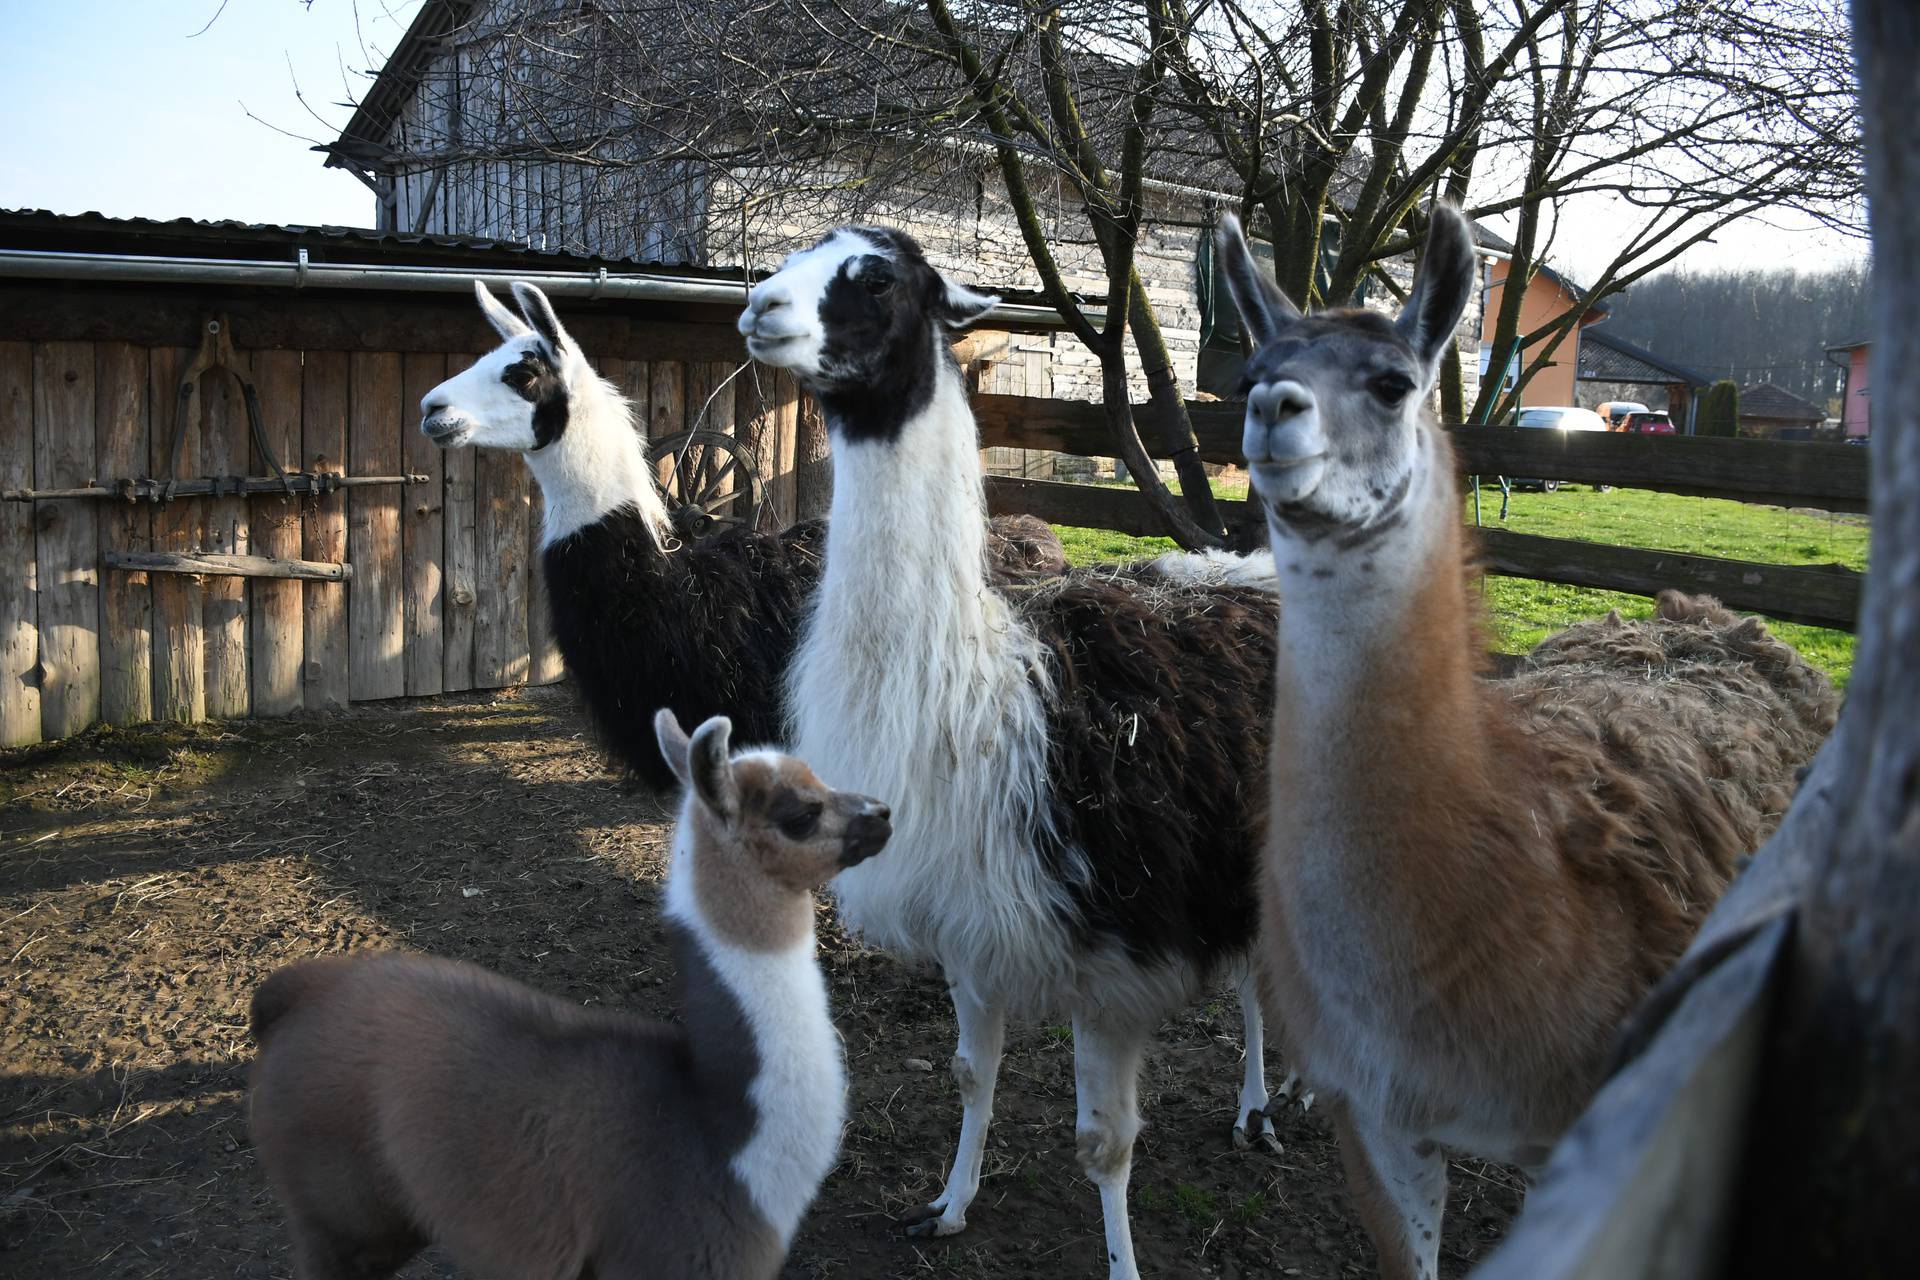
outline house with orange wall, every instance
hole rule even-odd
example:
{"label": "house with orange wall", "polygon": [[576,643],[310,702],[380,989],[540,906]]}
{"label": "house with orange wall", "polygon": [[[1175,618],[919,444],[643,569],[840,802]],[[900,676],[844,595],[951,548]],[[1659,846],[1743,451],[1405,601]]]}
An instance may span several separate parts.
{"label": "house with orange wall", "polygon": [[[1542,359],[1547,363],[1524,387],[1519,398],[1522,406],[1575,406],[1575,387],[1582,330],[1610,314],[1611,307],[1603,300],[1588,307],[1574,333],[1562,340],[1549,357],[1542,355],[1547,345],[1545,338],[1526,347],[1509,370],[1512,377]],[[1477,226],[1483,275],[1483,302],[1481,336],[1481,365],[1483,377],[1488,376],[1494,358],[1491,346],[1511,267],[1511,244],[1482,226]],[[1521,336],[1555,320],[1576,304],[1583,291],[1549,267],[1540,266],[1528,282],[1521,306],[1518,330]]]}

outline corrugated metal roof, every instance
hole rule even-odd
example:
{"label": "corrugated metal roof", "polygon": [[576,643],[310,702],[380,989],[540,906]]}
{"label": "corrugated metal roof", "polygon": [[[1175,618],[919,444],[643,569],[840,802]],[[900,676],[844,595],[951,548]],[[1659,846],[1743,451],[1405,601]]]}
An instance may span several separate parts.
{"label": "corrugated metal roof", "polygon": [[[488,274],[508,274],[514,271],[594,271],[605,267],[610,274],[637,273],[706,281],[740,282],[739,268],[714,268],[678,261],[594,257],[550,252],[516,241],[483,237],[419,234],[350,227],[264,224],[225,220],[114,218],[95,212],[67,216],[44,210],[0,210],[0,249],[54,251],[289,263],[305,248],[312,263],[367,265],[469,267]],[[1038,290],[1003,288],[988,282],[976,282],[1012,305],[1050,307]]]}

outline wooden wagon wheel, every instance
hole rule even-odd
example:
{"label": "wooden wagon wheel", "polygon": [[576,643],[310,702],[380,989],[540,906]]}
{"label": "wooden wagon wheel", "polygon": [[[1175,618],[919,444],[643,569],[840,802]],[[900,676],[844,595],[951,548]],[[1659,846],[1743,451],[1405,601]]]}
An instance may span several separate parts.
{"label": "wooden wagon wheel", "polygon": [[684,536],[700,538],[722,523],[742,523],[757,530],[767,515],[763,490],[758,478],[757,462],[750,450],[734,437],[717,431],[699,430],[669,436],[649,444],[648,461],[654,465],[673,524]]}

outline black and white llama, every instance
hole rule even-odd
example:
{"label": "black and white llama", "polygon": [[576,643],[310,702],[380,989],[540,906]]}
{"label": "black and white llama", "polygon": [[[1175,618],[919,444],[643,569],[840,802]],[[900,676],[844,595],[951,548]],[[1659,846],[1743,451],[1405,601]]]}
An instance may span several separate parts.
{"label": "black and white llama", "polygon": [[[841,874],[833,884],[843,919],[869,943],[943,968],[957,1014],[959,1046],[952,1066],[965,1111],[953,1167],[942,1196],[915,1216],[916,1234],[959,1232],[976,1192],[1008,1013],[1068,1010],[1075,1030],[1079,1161],[1101,1192],[1111,1276],[1137,1275],[1126,1211],[1140,1059],[1159,1022],[1245,958],[1251,942],[1276,618],[1270,593],[1222,583],[1219,567],[1198,557],[1189,576],[1178,560],[1126,573],[1083,569],[1036,589],[1004,593],[989,582],[985,561],[986,516],[976,426],[945,338],[995,303],[941,277],[910,238],[890,230],[843,228],[755,287],[739,325],[755,358],[791,369],[820,400],[832,438],[836,473],[825,573],[788,676],[789,741],[831,784],[885,795],[895,802],[897,835],[891,858]],[[1258,1005],[1242,983],[1250,1039],[1239,1123],[1265,1125]]]}
{"label": "black and white llama", "polygon": [[[799,617],[819,578],[824,522],[806,521],[775,537],[732,526],[685,546],[677,539],[627,400],[596,373],[539,288],[518,281],[511,287],[521,314],[510,312],[477,280],[474,288],[482,312],[504,341],[469,368],[432,389],[421,401],[422,431],[443,448],[469,446],[519,451],[546,499],[541,541],[554,633],[603,744],[623,768],[657,790],[673,783],[650,728],[653,709],[667,706],[686,724],[725,714],[743,743],[768,743],[780,737],[780,680],[793,650]],[[1007,523],[994,551],[998,571],[1010,577],[1045,575],[1060,560],[1058,542],[1045,527]]]}

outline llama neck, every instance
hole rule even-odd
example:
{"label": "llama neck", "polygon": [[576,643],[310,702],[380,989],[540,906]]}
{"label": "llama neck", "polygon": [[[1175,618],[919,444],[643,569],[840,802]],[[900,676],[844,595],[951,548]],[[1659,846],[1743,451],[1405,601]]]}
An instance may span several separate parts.
{"label": "llama neck", "polygon": [[771,951],[740,946],[710,922],[697,903],[691,825],[684,811],[673,849],[664,913],[678,927],[683,977],[697,970],[711,977],[713,988],[705,994],[690,984],[685,1023],[694,1069],[702,1084],[730,1082],[740,1071],[744,1038],[751,1043],[753,1071],[744,1085],[752,1120],[746,1139],[730,1160],[731,1171],[784,1243],[790,1243],[803,1215],[837,1157],[847,1104],[843,1048],[830,1017],[825,981],[816,960],[810,896],[806,897],[807,922],[798,939]]}
{"label": "llama neck", "polygon": [[1282,598],[1273,761],[1276,805],[1296,806],[1326,838],[1301,843],[1318,856],[1349,857],[1357,850],[1392,856],[1394,823],[1420,822],[1437,802],[1452,810],[1472,796],[1487,740],[1478,670],[1481,648],[1476,618],[1463,580],[1462,535],[1450,449],[1437,431],[1423,428],[1404,519],[1365,545],[1341,550],[1332,538],[1306,544],[1281,526],[1272,531]]}
{"label": "llama neck", "polygon": [[589,370],[573,380],[565,431],[545,447],[523,454],[544,496],[545,512],[541,545],[545,547],[625,506],[636,507],[657,549],[665,546],[668,534],[668,517],[627,400]]}
{"label": "llama neck", "polygon": [[985,563],[986,507],[975,426],[964,384],[950,360],[937,356],[932,361],[933,388],[927,403],[890,437],[877,437],[842,419],[830,401],[825,410],[833,434],[835,478],[820,607],[879,608],[889,617],[905,609],[923,613],[929,603],[946,603],[959,615],[980,615],[987,592]]}

